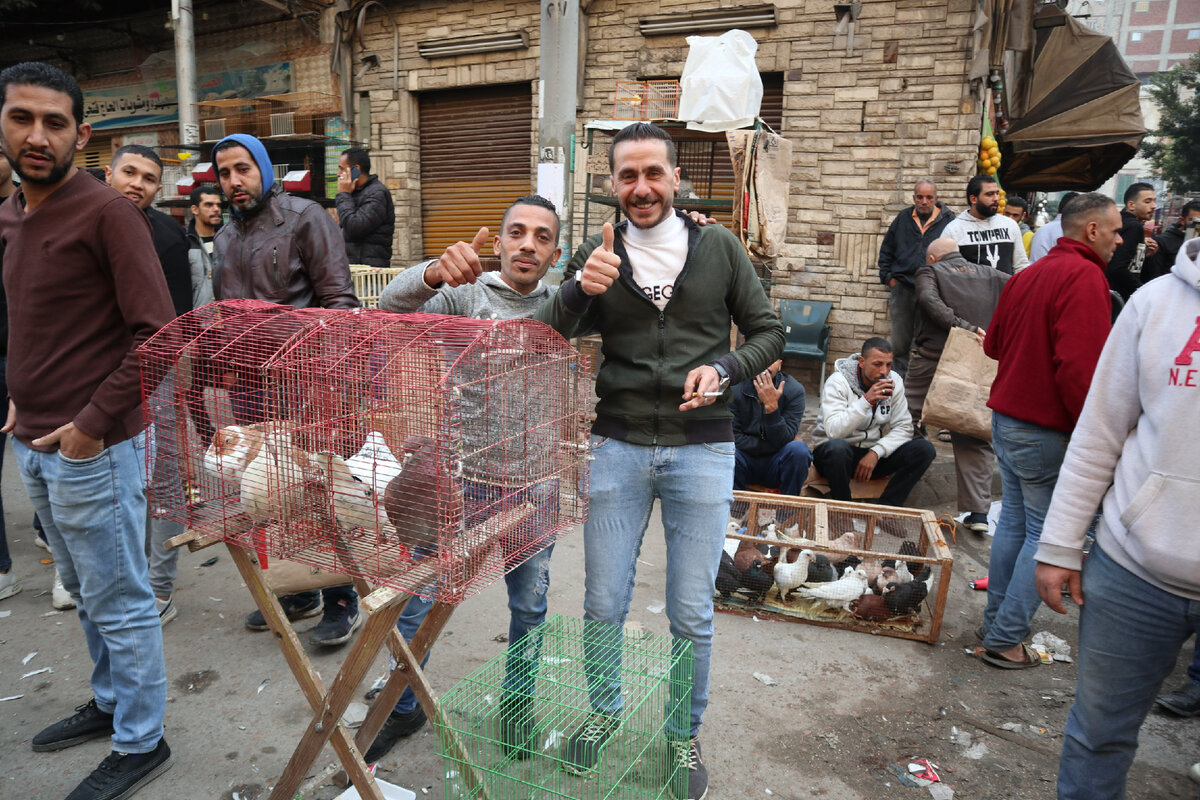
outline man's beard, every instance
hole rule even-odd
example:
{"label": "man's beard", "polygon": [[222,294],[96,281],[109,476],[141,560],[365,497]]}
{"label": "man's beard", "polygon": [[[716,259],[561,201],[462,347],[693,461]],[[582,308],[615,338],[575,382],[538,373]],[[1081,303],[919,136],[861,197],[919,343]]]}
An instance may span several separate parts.
{"label": "man's beard", "polygon": [[975,205],[975,209],[978,215],[983,218],[988,218],[997,214],[998,212],[998,208],[994,208],[987,204],[985,204],[981,201],[977,201]]}
{"label": "man's beard", "polygon": [[916,212],[919,218],[924,221],[928,219],[932,214],[932,209],[926,211],[922,211],[918,208]]}
{"label": "man's beard", "polygon": [[73,166],[73,160],[63,164],[56,163],[47,176],[43,177],[26,174],[14,160],[5,153],[5,157],[13,171],[20,177],[22,181],[37,185],[55,185],[61,181]]}
{"label": "man's beard", "polygon": [[263,198],[261,197],[252,197],[241,206],[234,206],[242,216],[251,216],[255,214],[263,208]]}

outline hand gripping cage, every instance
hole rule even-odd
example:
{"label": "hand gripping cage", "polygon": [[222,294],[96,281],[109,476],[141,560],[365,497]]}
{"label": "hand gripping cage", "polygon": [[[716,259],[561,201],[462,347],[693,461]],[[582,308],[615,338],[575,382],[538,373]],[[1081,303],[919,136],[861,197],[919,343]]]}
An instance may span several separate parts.
{"label": "hand gripping cage", "polygon": [[364,310],[298,309],[259,301],[235,300],[211,304],[175,319],[140,348],[145,416],[152,429],[149,499],[154,515],[178,521],[195,532],[255,551],[261,560],[284,558],[442,602],[457,603],[481,590],[583,520],[586,513],[587,475],[583,393],[589,386],[577,352],[551,328],[530,319],[500,321]]}

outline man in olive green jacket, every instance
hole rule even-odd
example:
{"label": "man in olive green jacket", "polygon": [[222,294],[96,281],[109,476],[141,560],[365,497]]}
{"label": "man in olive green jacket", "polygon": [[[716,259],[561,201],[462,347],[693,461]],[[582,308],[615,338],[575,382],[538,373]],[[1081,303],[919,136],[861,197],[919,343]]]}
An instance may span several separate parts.
{"label": "man in olive green jacket", "polygon": [[[564,764],[580,775],[595,768],[600,748],[615,731],[621,708],[619,629],[629,610],[637,558],[655,497],[659,498],[667,547],[666,610],[674,636],[693,643],[694,679],[690,697],[678,696],[680,712],[669,717],[666,733],[684,765],[674,796],[698,800],[707,793],[707,775],[697,737],[707,702],[713,626],[712,593],[731,503],[735,452],[726,388],[762,371],[782,355],[783,330],[739,241],[723,227],[697,225],[672,208],[680,177],[672,141],[662,128],[638,122],[615,134],[609,154],[614,190],[628,221],[587,240],[573,256],[560,292],[534,314],[568,337],[598,331],[603,337],[603,361],[597,380],[598,403],[593,428],[589,518],[585,526],[585,617],[595,632],[587,641],[592,717],[565,743]],[[730,318],[747,340],[736,352],[729,352]]]}

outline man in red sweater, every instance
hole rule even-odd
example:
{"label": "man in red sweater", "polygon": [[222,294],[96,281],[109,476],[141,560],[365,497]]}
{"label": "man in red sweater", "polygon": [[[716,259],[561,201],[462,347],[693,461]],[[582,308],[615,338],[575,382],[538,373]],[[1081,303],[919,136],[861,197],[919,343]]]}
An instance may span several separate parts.
{"label": "man in red sweater", "polygon": [[[161,626],[148,579],[145,549],[145,445],[137,348],[175,316],[146,216],[120,194],[73,166],[73,155],[87,144],[91,129],[83,120],[83,96],[75,79],[46,64],[25,61],[0,72],[0,141],[6,158],[22,179],[21,189],[0,206],[0,241],[4,242],[3,279],[9,303],[8,413],[3,432],[12,433],[21,475],[66,588],[74,599],[93,665],[91,677],[92,698],[75,708],[76,713],[42,730],[31,739],[34,752],[56,751],[99,737],[111,737],[113,750],[66,800],[127,798],[171,765],[171,752],[163,736],[166,685]],[[47,793],[28,786],[27,795],[45,797]]]}
{"label": "man in red sweater", "polygon": [[1038,665],[1037,656],[1023,643],[1040,602],[1034,579],[1035,553],[1069,438],[1081,411],[1101,351],[1110,329],[1111,300],[1104,269],[1120,241],[1121,218],[1112,200],[1095,192],[1077,196],[1063,216],[1063,236],[1044,258],[1007,281],[983,343],[986,354],[1000,362],[988,404],[993,410],[993,445],[1002,475],[1003,505],[990,553],[988,600],[979,634],[984,644],[975,652],[991,666],[1014,669]]}

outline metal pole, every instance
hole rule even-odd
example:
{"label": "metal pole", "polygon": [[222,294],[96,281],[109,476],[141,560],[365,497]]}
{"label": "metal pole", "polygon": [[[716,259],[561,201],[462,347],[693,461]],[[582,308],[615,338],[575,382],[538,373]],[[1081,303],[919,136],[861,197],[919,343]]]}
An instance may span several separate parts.
{"label": "metal pole", "polygon": [[578,58],[580,19],[579,0],[547,0],[541,4],[538,127],[538,161],[537,192],[554,202],[560,214],[560,241],[567,259],[571,254],[570,239],[572,212],[572,152],[576,119]]}
{"label": "metal pole", "polygon": [[198,118],[195,55],[192,0],[172,0],[172,17],[175,39],[177,82],[177,92],[180,144],[198,146],[201,140]]}

